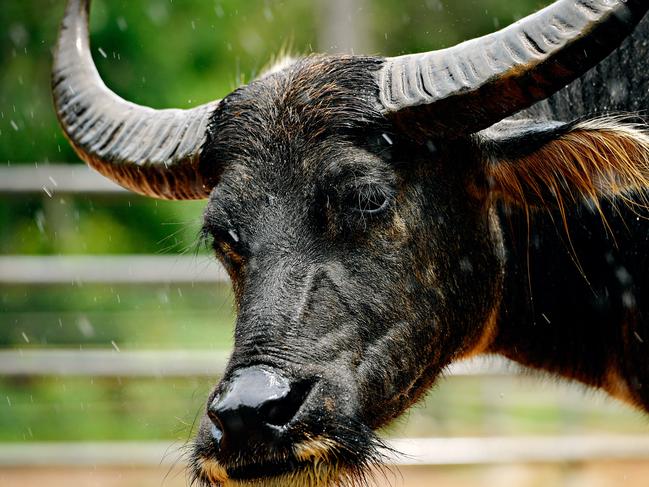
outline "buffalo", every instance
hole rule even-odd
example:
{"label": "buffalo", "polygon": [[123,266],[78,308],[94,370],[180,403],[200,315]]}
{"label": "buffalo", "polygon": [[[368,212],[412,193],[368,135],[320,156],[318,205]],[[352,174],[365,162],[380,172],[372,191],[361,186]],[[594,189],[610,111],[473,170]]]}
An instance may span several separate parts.
{"label": "buffalo", "polygon": [[125,101],[106,88],[93,65],[88,36],[89,0],[69,0],[55,53],[52,80],[55,108],[62,128],[81,159],[107,177],[137,193],[164,199],[207,199],[202,233],[231,277],[237,309],[234,348],[223,377],[208,398],[192,453],[192,477],[200,485],[321,486],[362,484],[371,468],[382,461],[382,443],[374,431],[396,418],[421,397],[452,361],[480,354],[499,354],[530,367],[601,389],[634,406],[649,412],[649,224],[647,213],[649,178],[649,134],[644,111],[649,105],[649,24],[647,0],[560,0],[502,30],[443,50],[393,57],[311,55],[288,60],[217,101],[188,110],[155,110]]}

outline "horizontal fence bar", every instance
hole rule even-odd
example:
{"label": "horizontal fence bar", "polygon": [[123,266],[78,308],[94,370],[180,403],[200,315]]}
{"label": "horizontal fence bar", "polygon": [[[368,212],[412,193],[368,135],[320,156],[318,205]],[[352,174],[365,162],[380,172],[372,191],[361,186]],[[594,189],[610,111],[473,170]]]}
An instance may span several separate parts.
{"label": "horizontal fence bar", "polygon": [[83,164],[59,164],[18,164],[0,167],[0,193],[41,193],[50,197],[57,193],[70,194],[133,194]]}
{"label": "horizontal fence bar", "polygon": [[221,375],[228,357],[228,351],[182,350],[119,351],[115,348],[106,350],[0,350],[0,376],[82,376],[105,377],[180,377],[213,376]]}
{"label": "horizontal fence bar", "polygon": [[211,256],[184,256],[174,255],[164,256],[142,255],[130,255],[108,256],[104,255],[44,256],[3,255],[0,259],[0,284],[43,284],[94,283],[135,284],[162,283],[200,283],[229,282],[228,275],[220,264]]}
{"label": "horizontal fence bar", "polygon": [[[386,440],[387,446],[399,453],[388,453],[385,463],[389,465],[407,466],[479,465],[484,464],[584,462],[609,460],[622,461],[649,460],[649,436],[631,435],[592,436],[587,436],[451,438],[406,438]],[[180,453],[181,443],[160,442],[91,442],[69,443],[0,443],[0,467],[24,467],[51,466],[74,467],[101,466],[154,466],[183,465]]]}
{"label": "horizontal fence bar", "polygon": [[567,436],[545,437],[496,437],[474,438],[441,438],[397,439],[390,441],[389,445],[401,454],[387,461],[396,465],[449,465],[515,463],[545,463],[610,460],[640,460],[649,459],[649,436],[630,436]]}
{"label": "horizontal fence bar", "polygon": [[[181,377],[220,376],[224,370],[230,351],[184,350],[156,350],[122,351],[115,348],[107,350],[33,349],[0,350],[0,376],[82,376],[105,377]],[[449,367],[448,374],[459,376],[488,375],[507,375],[519,370],[516,365],[504,359],[487,357],[480,357],[456,363]]]}

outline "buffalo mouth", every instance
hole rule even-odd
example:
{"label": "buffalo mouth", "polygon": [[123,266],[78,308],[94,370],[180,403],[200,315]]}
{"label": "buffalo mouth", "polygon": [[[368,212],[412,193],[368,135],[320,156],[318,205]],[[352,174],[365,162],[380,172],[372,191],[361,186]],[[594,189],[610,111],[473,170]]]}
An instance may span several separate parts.
{"label": "buffalo mouth", "polygon": [[327,439],[321,438],[296,444],[287,452],[281,456],[264,458],[262,454],[254,458],[250,458],[244,462],[231,462],[220,460],[214,455],[196,452],[192,463],[193,485],[205,487],[321,487],[360,485],[367,485],[367,479],[373,475],[372,470],[380,467],[382,456],[376,449],[376,442],[370,449],[349,447],[342,450],[333,445],[337,442]]}
{"label": "buffalo mouth", "polygon": [[[248,434],[241,433],[227,442],[228,436],[240,432],[231,430],[224,435],[208,412],[202,417],[190,455],[190,479],[195,487],[323,487],[367,485],[366,481],[382,466],[386,451],[386,446],[373,429],[360,419],[359,415],[342,414],[331,407],[322,407],[328,403],[324,397],[317,400],[302,402],[301,412],[284,426],[280,427],[264,425],[265,429],[257,430],[251,429]],[[253,417],[249,420],[254,424],[258,418]]]}
{"label": "buffalo mouth", "polygon": [[320,461],[316,460],[304,461],[293,459],[282,461],[271,461],[260,463],[253,463],[241,466],[225,467],[212,460],[207,459],[201,461],[194,476],[197,484],[207,487],[242,487],[246,486],[265,487],[328,487],[334,485],[347,485],[352,477],[359,478],[359,473],[352,474],[353,470],[337,462]]}
{"label": "buffalo mouth", "polygon": [[313,466],[310,462],[304,461],[299,461],[295,459],[285,461],[251,464],[244,466],[240,466],[226,469],[229,479],[240,481],[253,480],[261,480],[267,478],[279,477],[288,474],[293,474],[303,470],[307,470]]}

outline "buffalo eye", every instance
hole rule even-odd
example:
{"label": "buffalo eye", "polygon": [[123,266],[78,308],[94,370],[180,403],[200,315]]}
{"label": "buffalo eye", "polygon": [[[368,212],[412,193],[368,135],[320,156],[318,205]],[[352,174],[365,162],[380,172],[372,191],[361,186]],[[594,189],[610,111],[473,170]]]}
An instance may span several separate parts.
{"label": "buffalo eye", "polygon": [[229,224],[223,226],[217,225],[204,227],[203,232],[211,237],[213,249],[227,261],[233,263],[239,262],[246,253],[246,250],[239,231],[233,226]]}
{"label": "buffalo eye", "polygon": [[386,211],[390,205],[392,198],[392,193],[388,188],[372,185],[365,185],[356,189],[354,193],[348,196],[347,201],[347,205],[353,212],[368,216],[376,216]]}
{"label": "buffalo eye", "polygon": [[216,243],[226,247],[230,250],[241,254],[243,247],[243,243],[239,231],[235,228],[231,226],[228,226],[223,228],[219,228],[215,233],[215,237]]}
{"label": "buffalo eye", "polygon": [[236,244],[239,244],[240,240],[239,234],[236,229],[232,228],[227,229],[227,233],[231,241]]}

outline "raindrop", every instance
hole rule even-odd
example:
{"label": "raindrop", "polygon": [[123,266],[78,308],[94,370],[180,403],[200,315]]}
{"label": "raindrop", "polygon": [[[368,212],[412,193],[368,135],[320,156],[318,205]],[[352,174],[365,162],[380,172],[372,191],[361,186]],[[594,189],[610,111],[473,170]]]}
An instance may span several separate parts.
{"label": "raindrop", "polygon": [[15,131],[19,131],[19,127],[18,126],[14,120],[10,120],[10,124]]}
{"label": "raindrop", "polygon": [[120,349],[114,340],[111,340],[111,343],[114,349],[118,352],[122,351]]}
{"label": "raindrop", "polygon": [[28,337],[25,332],[22,332],[21,334],[23,338],[26,343],[30,343],[30,341]]}
{"label": "raindrop", "polygon": [[42,210],[38,210],[35,214],[34,218],[35,220],[36,225],[40,233],[43,234],[45,233],[45,216],[43,211]]}
{"label": "raindrop", "polygon": [[168,13],[167,9],[165,5],[161,3],[155,3],[148,8],[147,13],[150,19],[153,23],[157,25],[161,25],[166,22],[168,17]]}
{"label": "raindrop", "polygon": [[16,23],[9,26],[8,33],[9,33],[9,37],[14,45],[14,46],[19,47],[24,46],[28,42],[29,34],[27,30],[23,24]]}
{"label": "raindrop", "polygon": [[471,272],[473,271],[473,267],[469,259],[467,258],[462,258],[459,262],[459,266],[462,271],[465,272]]}
{"label": "raindrop", "polygon": [[441,12],[444,10],[444,6],[440,0],[426,0],[426,7],[430,10]]}
{"label": "raindrop", "polygon": [[393,145],[393,142],[389,135],[385,133],[382,133],[382,136],[386,142],[390,145]]}
{"label": "raindrop", "polygon": [[106,52],[100,47],[98,47],[98,51],[101,55],[102,57],[106,58],[108,57]]}
{"label": "raindrop", "polygon": [[628,99],[628,91],[626,83],[625,83],[619,79],[612,79],[607,82],[607,85],[611,99],[614,103],[617,102],[621,102]]}
{"label": "raindrop", "polygon": [[630,285],[632,282],[632,277],[626,268],[622,266],[620,266],[616,271],[616,276],[620,284],[624,286]]}
{"label": "raindrop", "polygon": [[77,326],[82,335],[87,338],[95,335],[95,331],[93,326],[85,315],[83,315],[78,318],[77,322]]}
{"label": "raindrop", "polygon": [[636,301],[635,297],[633,293],[629,291],[627,291],[622,294],[622,302],[624,306],[628,309],[632,309],[636,307]]}

